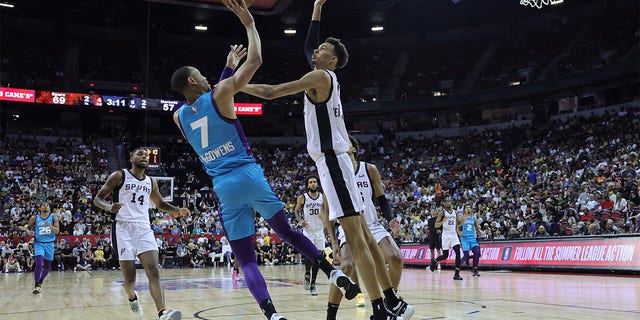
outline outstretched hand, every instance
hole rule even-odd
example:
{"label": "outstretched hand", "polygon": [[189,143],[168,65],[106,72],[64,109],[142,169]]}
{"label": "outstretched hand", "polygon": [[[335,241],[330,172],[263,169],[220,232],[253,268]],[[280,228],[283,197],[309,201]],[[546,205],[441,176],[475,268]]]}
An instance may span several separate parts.
{"label": "outstretched hand", "polygon": [[254,21],[253,17],[249,11],[244,0],[226,0],[228,1],[223,1],[226,7],[230,9],[240,20],[242,24],[246,27],[250,26]]}
{"label": "outstretched hand", "polygon": [[227,61],[226,66],[230,68],[235,70],[241,60],[245,58],[247,54],[247,49],[241,44],[237,45],[231,45],[230,48],[231,48],[229,53],[227,57]]}
{"label": "outstretched hand", "polygon": [[178,213],[180,217],[185,218],[190,216],[190,210],[187,208],[180,208]]}

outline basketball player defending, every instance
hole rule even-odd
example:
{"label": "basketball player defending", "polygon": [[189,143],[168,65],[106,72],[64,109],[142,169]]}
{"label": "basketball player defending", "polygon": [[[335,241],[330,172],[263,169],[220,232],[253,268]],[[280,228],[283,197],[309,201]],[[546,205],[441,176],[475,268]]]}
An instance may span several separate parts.
{"label": "basketball player defending", "polygon": [[[356,184],[363,197],[365,208],[364,215],[368,226],[385,259],[389,264],[388,272],[394,288],[398,288],[402,274],[403,264],[401,251],[389,233],[379,221],[377,212],[374,203],[374,199],[380,208],[383,217],[388,221],[391,229],[397,230],[400,226],[384,194],[384,189],[379,171],[375,165],[361,161],[357,161],[356,157],[359,153],[360,147],[359,143],[353,136],[349,136],[351,143],[349,154],[355,168]],[[334,257],[338,257],[341,270],[354,279],[356,279],[356,269],[349,245],[346,241],[343,230],[339,227],[340,231],[337,245],[334,234],[328,234],[334,248]],[[338,289],[331,285],[329,295],[327,313],[327,320],[335,320],[337,312],[342,296]],[[322,216],[328,230],[334,230],[333,224],[329,221],[327,213],[323,212]]]}
{"label": "basketball player defending", "polygon": [[[243,92],[266,99],[273,99],[305,91],[304,110],[308,152],[316,164],[324,194],[329,204],[330,221],[338,219],[344,229],[347,240],[351,247],[357,266],[372,272],[362,275],[362,280],[372,301],[375,319],[401,319],[413,309],[407,309],[407,303],[397,296],[385,267],[384,258],[362,215],[364,208],[362,197],[356,186],[353,164],[347,153],[350,144],[343,116],[338,82],[334,71],[345,66],[348,60],[348,51],[339,39],[329,38],[319,45],[319,24],[322,7],[326,0],[315,0],[311,23],[305,45],[305,53],[312,70],[297,80],[277,85],[251,84],[241,88]],[[384,305],[380,288],[382,288],[388,304],[389,309]]]}
{"label": "basketball player defending", "polygon": [[439,213],[435,226],[436,228],[440,228],[442,225],[442,244],[443,254],[435,259],[432,258],[429,268],[433,272],[437,267],[438,262],[446,259],[449,255],[449,249],[453,248],[455,255],[455,271],[453,279],[456,280],[463,280],[463,278],[459,276],[461,259],[460,256],[460,242],[458,233],[459,221],[456,213],[451,204],[451,200],[448,198],[444,200],[444,210]]}
{"label": "basketball player defending", "polygon": [[[159,191],[157,181],[145,174],[149,158],[148,152],[142,148],[137,148],[130,153],[131,168],[113,172],[96,195],[94,202],[96,206],[115,215],[112,232],[114,251],[118,254],[119,262],[124,279],[123,286],[128,297],[131,310],[139,319],[143,319],[143,311],[139,303],[137,294],[134,290],[136,277],[135,257],[138,257],[146,273],[149,283],[149,290],[157,309],[159,320],[181,320],[181,311],[166,309],[163,291],[160,282],[158,266],[159,262],[158,247],[150,225],[149,214],[150,200],[159,210],[187,217],[191,212],[186,208],[176,207],[164,201]],[[105,200],[111,193],[113,202]]]}
{"label": "basketball player defending", "polygon": [[434,227],[438,217],[438,211],[443,209],[430,208],[430,216],[427,222],[428,226],[429,234],[429,238],[430,256],[433,258],[437,257],[442,254],[442,249],[441,228]]}
{"label": "basketball player defending", "polygon": [[[320,217],[320,212],[323,205],[323,195],[319,190],[318,178],[314,177],[309,177],[306,184],[307,192],[298,196],[295,208],[295,213],[303,228],[303,233],[315,246],[319,250],[323,251],[325,247],[324,223]],[[311,295],[317,295],[316,282],[318,267],[306,258],[303,258],[305,266],[304,285],[305,290],[310,290]]]}
{"label": "basketball player defending", "polygon": [[[357,285],[341,272],[328,263],[322,254],[305,236],[291,228],[284,210],[284,203],[278,199],[264,176],[264,172],[253,156],[241,124],[234,111],[233,96],[248,83],[262,62],[260,39],[252,16],[243,1],[230,0],[228,6],[246,28],[248,40],[247,52],[233,47],[227,59],[227,66],[214,90],[196,68],[188,66],[182,67],[175,71],[171,80],[173,88],[185,96],[187,103],[174,113],[174,121],[199,157],[206,171],[212,178],[213,188],[219,199],[220,203],[223,225],[233,251],[244,274],[245,282],[268,320],[280,320],[286,318],[277,312],[272,302],[264,279],[258,268],[254,247],[254,240],[255,231],[253,210],[259,212],[282,239],[292,244],[295,249],[318,266],[335,283],[345,291],[348,298],[353,299],[360,291]],[[247,60],[234,72],[234,68],[246,54]]]}
{"label": "basketball player defending", "polygon": [[59,232],[59,221],[57,216],[51,214],[50,204],[42,202],[39,208],[39,214],[30,218],[27,227],[30,235],[34,235],[35,239],[34,244],[35,256],[34,280],[35,284],[33,294],[39,294],[42,290],[42,283],[51,269],[52,262],[54,258],[54,245],[56,240],[56,236]]}
{"label": "basketball player defending", "polygon": [[[468,266],[468,259],[473,258],[473,269],[472,274],[475,278],[480,276],[478,269],[480,254],[480,246],[477,240],[478,235],[483,236],[478,220],[475,216],[471,205],[465,205],[464,213],[462,217],[460,217],[459,223],[462,227],[461,236],[461,246],[464,254],[462,259]],[[469,250],[473,251],[473,256],[469,257]]]}

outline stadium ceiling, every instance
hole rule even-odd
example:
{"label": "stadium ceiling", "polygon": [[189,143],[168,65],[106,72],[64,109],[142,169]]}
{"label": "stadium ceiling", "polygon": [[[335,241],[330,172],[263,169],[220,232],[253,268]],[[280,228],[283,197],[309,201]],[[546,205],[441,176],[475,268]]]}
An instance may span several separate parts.
{"label": "stadium ceiling", "polygon": [[[484,25],[499,21],[511,22],[518,19],[569,8],[598,0],[565,1],[563,5],[543,10],[521,6],[518,0],[500,0],[462,1],[455,3],[449,0],[327,0],[323,13],[322,34],[343,37],[371,37],[371,26],[383,25],[385,35],[402,35]],[[237,19],[217,0],[14,0],[15,9],[0,9],[0,17],[15,17],[23,19],[36,19],[75,24],[88,24],[127,29],[145,30],[150,26],[157,32],[178,32],[193,33],[193,26],[197,24],[214,25],[232,36],[243,35],[243,29],[238,27]],[[253,10],[259,30],[264,38],[282,38],[284,28],[294,28],[299,30],[296,37],[304,38],[313,5],[313,0],[255,0]]]}

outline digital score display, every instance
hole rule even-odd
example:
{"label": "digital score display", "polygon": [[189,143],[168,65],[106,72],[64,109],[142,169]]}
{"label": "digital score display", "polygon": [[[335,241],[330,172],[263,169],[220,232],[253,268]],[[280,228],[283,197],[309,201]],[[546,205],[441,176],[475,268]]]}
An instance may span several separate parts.
{"label": "digital score display", "polygon": [[[41,91],[22,89],[0,87],[0,101],[5,101],[28,102],[40,104],[72,106],[91,107],[99,107],[117,109],[127,109],[156,111],[173,112],[179,109],[186,102],[179,100],[175,100],[121,96],[65,92],[57,91]],[[263,115],[263,107],[262,103],[241,103],[239,102],[234,104],[235,110],[238,115]]]}
{"label": "digital score display", "polygon": [[160,164],[160,148],[156,147],[142,147],[142,149],[146,150],[149,157],[148,163],[148,167],[153,168],[157,168]]}

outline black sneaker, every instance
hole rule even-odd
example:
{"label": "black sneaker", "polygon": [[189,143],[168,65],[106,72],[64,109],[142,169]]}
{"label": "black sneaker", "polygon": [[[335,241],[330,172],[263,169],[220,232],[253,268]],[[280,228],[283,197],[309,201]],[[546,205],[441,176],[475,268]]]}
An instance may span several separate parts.
{"label": "black sneaker", "polygon": [[399,298],[398,303],[394,306],[388,306],[388,308],[391,312],[397,316],[401,317],[402,319],[406,320],[410,319],[413,315],[415,310],[413,306],[407,303],[401,298]]}
{"label": "black sneaker", "polygon": [[473,270],[472,275],[474,277],[480,277],[479,271],[477,270]]}
{"label": "black sneaker", "polygon": [[42,289],[41,285],[40,284],[36,284],[38,285],[35,285],[34,290],[32,292],[33,294],[37,294],[41,293]]}
{"label": "black sneaker", "polygon": [[459,272],[455,272],[454,275],[453,279],[456,280],[462,280],[464,279],[460,276]]}
{"label": "black sneaker", "polygon": [[340,270],[331,270],[330,277],[330,282],[336,285],[342,292],[344,296],[347,300],[351,300],[355,298],[357,294],[361,292],[360,288],[347,276]]}
{"label": "black sneaker", "polygon": [[435,259],[431,259],[431,261],[429,267],[430,271],[433,272],[436,270],[437,266],[437,261]]}
{"label": "black sneaker", "polygon": [[405,319],[401,317],[396,315],[392,312],[385,308],[385,311],[387,311],[383,314],[375,315],[375,314],[370,316],[370,320],[403,320]]}

